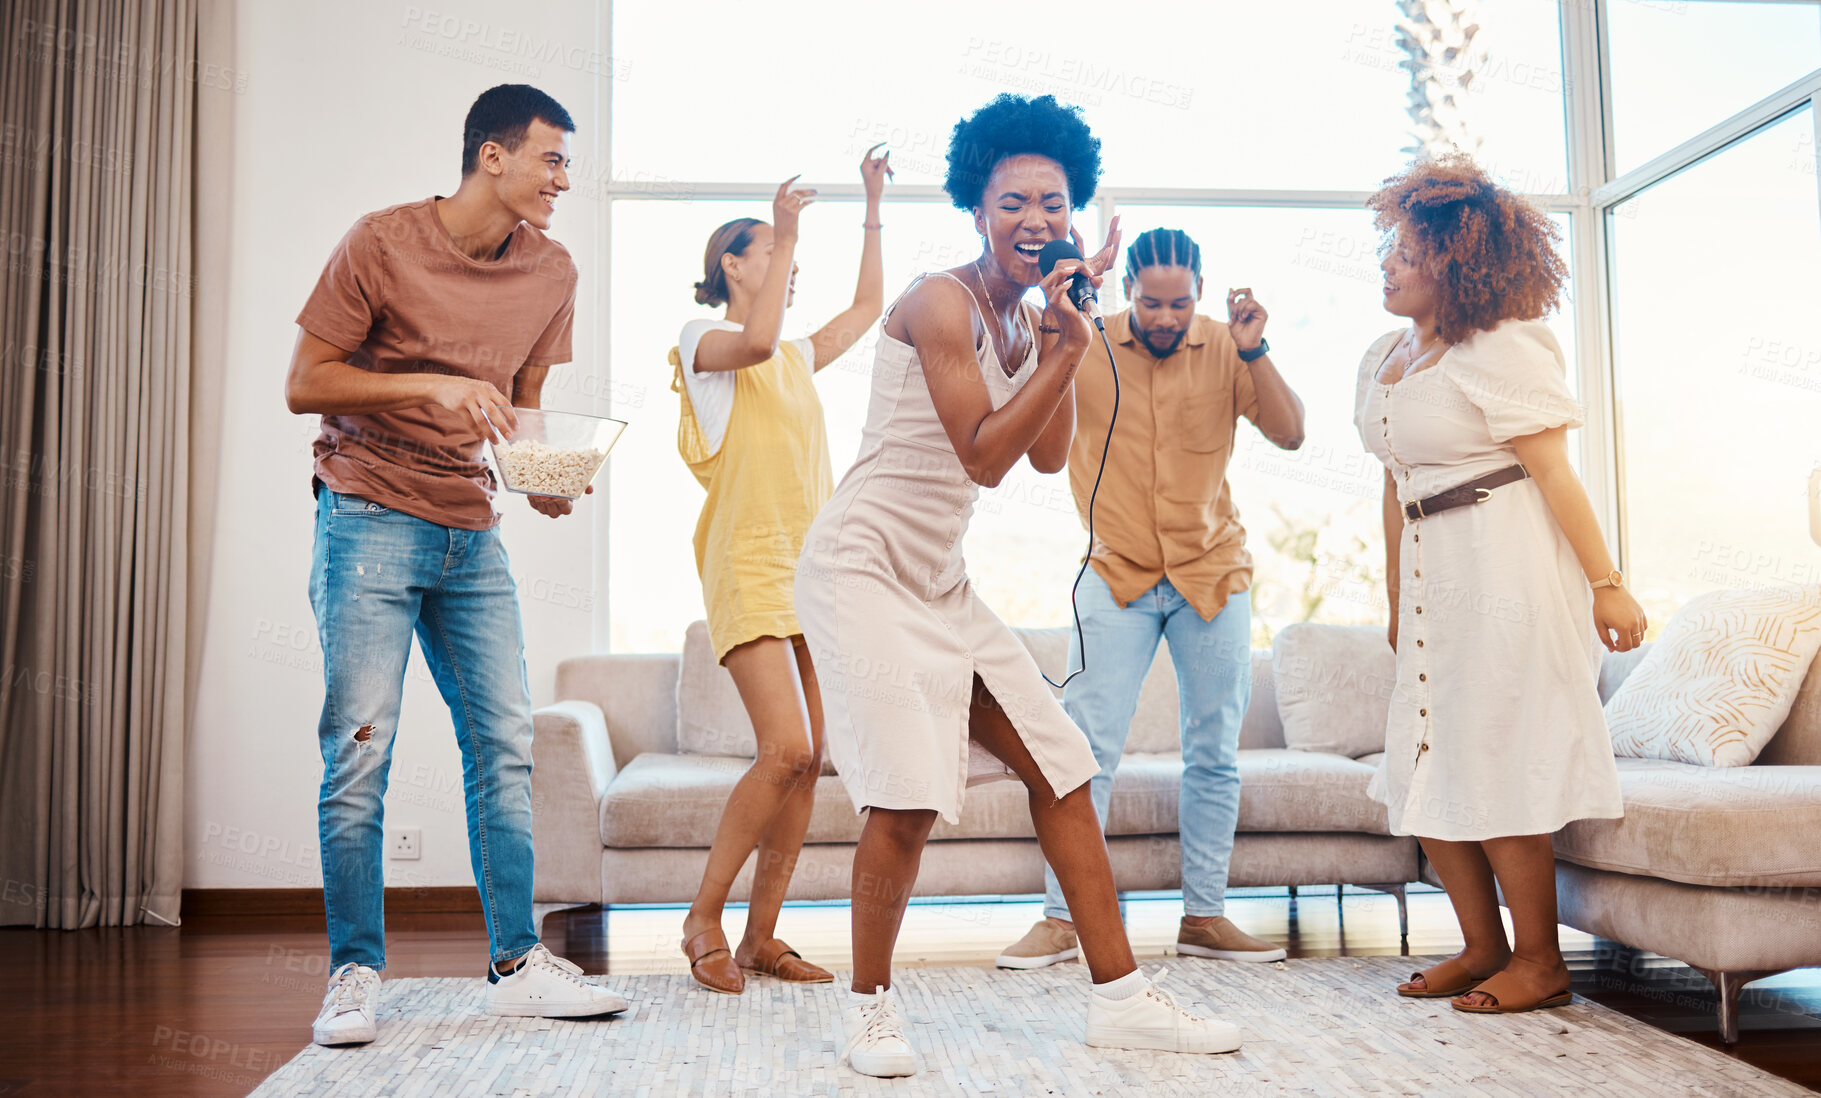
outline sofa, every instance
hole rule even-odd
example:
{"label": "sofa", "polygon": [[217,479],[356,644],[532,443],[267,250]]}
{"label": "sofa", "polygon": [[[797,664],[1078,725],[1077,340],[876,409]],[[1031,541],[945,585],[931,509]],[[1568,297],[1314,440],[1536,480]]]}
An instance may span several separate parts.
{"label": "sofa", "polygon": [[[1622,819],[1573,821],[1554,836],[1561,922],[1605,939],[1682,961],[1707,975],[1719,995],[1719,1033],[1726,1044],[1737,1041],[1739,990],[1752,980],[1821,963],[1821,662],[1817,659],[1805,678],[1787,718],[1752,765],[1721,768],[1639,758],[1617,759],[1625,812]],[[1602,698],[1609,698],[1652,646],[1605,656],[1600,684]]]}
{"label": "sofa", "polygon": [[[535,713],[533,792],[537,901],[607,904],[689,901],[696,891],[722,807],[757,748],[730,676],[713,661],[704,625],[691,625],[681,654],[586,655],[561,661],[555,678],[558,702]],[[1241,801],[1230,886],[1357,885],[1395,895],[1407,934],[1404,885],[1419,880],[1419,850],[1414,838],[1390,836],[1385,808],[1365,795],[1378,757],[1292,749],[1283,741],[1270,652],[1253,652],[1251,701],[1240,734]],[[1108,846],[1116,881],[1124,892],[1180,888],[1177,813],[1181,771],[1175,673],[1166,649],[1161,646],[1142,691],[1111,799]],[[921,896],[1021,895],[1043,891],[1043,866],[1021,784],[1003,780],[969,788],[958,825],[936,821],[914,893]],[[825,765],[803,851],[787,897],[801,900],[847,899],[853,853],[862,824],[833,769]],[[1068,629],[1017,630],[1041,667],[1058,678],[1067,657]],[[733,900],[748,897],[755,858],[734,884]]]}
{"label": "sofa", "polygon": [[[1821,673],[1811,669],[1785,723],[1753,765],[1722,769],[1643,759],[1618,759],[1625,817],[1574,822],[1555,836],[1560,920],[1602,938],[1681,961],[1707,974],[1718,990],[1720,1036],[1736,1041],[1739,991],[1753,979],[1821,963]],[[755,754],[755,743],[730,677],[714,661],[700,622],[688,629],[682,654],[587,655],[562,661],[555,677],[558,702],[534,714],[535,899],[555,903],[687,902],[696,891],[722,805]],[[1356,885],[1396,895],[1407,939],[1406,883],[1438,883],[1413,838],[1389,835],[1385,808],[1365,795],[1383,747],[1384,715],[1394,677],[1382,627],[1299,625],[1280,631],[1273,650],[1252,652],[1252,697],[1240,734],[1241,801],[1230,886]],[[1176,816],[1181,770],[1173,663],[1161,646],[1142,691],[1112,795],[1107,841],[1117,883],[1124,892],[1180,888]],[[969,788],[958,826],[938,820],[922,862],[916,895],[1017,895],[1041,892],[1043,867],[1020,785],[998,782]],[[839,780],[825,766],[805,846],[788,895],[792,900],[845,899],[860,822]],[[1017,630],[1041,667],[1054,674],[1064,668],[1068,630]],[[1649,648],[1604,658],[1599,687],[1607,700]],[[747,898],[753,866],[749,860],[732,897]]]}

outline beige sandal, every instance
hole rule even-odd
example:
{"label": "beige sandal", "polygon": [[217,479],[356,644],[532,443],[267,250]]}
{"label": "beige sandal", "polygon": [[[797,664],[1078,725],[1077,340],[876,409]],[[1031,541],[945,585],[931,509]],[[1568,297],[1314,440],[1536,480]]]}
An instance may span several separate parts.
{"label": "beige sandal", "polygon": [[[1423,979],[1424,987],[1412,988],[1408,982],[1397,987],[1397,993],[1403,997],[1421,999],[1458,997],[1478,988],[1489,977],[1473,976],[1457,958],[1450,958],[1428,969],[1413,974],[1410,980]],[[1445,976],[1450,986],[1442,988],[1435,986]]]}
{"label": "beige sandal", "polygon": [[[1473,989],[1492,998],[1492,1005],[1466,1005],[1457,997],[1452,1005],[1458,1011],[1481,1014],[1511,1014],[1570,1005],[1574,996],[1571,990],[1539,998],[1523,998],[1524,993],[1516,986],[1516,980],[1507,973],[1502,972],[1489,978]],[[1510,992],[1504,992],[1500,980],[1512,986]]]}
{"label": "beige sandal", "polygon": [[690,972],[694,979],[708,989],[717,993],[738,995],[743,991],[744,977],[739,966],[735,962],[721,928],[707,929],[683,943],[682,951],[690,963]]}
{"label": "beige sandal", "polygon": [[821,983],[832,982],[834,977],[831,972],[803,959],[800,954],[780,939],[774,937],[759,947],[756,966],[743,966],[746,972],[771,976],[786,982],[799,983]]}

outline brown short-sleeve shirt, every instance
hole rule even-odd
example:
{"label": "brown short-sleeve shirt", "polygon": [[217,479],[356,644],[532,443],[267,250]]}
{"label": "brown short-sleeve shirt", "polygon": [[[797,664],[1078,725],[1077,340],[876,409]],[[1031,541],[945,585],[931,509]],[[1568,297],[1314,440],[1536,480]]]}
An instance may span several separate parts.
{"label": "brown short-sleeve shirt", "polygon": [[1132,330],[1130,308],[1106,319],[1106,329],[1118,364],[1121,399],[1116,427],[1108,443],[1108,423],[1113,407],[1113,378],[1105,347],[1093,343],[1076,377],[1077,423],[1069,460],[1069,477],[1078,510],[1085,517],[1104,445],[1108,445],[1106,465],[1095,508],[1091,563],[1122,607],[1166,578],[1206,621],[1218,614],[1231,594],[1249,590],[1253,565],[1226,478],[1239,416],[1256,421],[1258,406],[1249,368],[1240,358],[1227,326],[1197,313],[1180,348],[1159,361]]}
{"label": "brown short-sleeve shirt", "polygon": [[[565,248],[528,223],[519,223],[498,259],[477,261],[457,248],[430,198],[362,216],[337,245],[296,322],[307,331],[347,352],[350,365],[381,373],[443,373],[489,381],[510,399],[516,374],[525,367],[569,362],[578,271]],[[314,447],[315,475],[331,488],[443,525],[481,531],[499,522],[491,504],[495,481],[482,453],[482,440],[463,418],[434,404],[367,415],[324,415]]]}

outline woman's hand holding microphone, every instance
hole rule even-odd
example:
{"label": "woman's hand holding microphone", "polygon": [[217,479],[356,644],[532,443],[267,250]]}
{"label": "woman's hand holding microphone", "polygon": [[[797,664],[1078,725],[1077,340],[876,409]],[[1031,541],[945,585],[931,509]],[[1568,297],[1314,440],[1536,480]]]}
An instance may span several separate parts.
{"label": "woman's hand holding microphone", "polygon": [[[1047,305],[1040,321],[1043,331],[1058,334],[1058,346],[1075,359],[1079,359],[1093,339],[1094,330],[1086,311],[1077,307],[1069,293],[1073,277],[1078,274],[1087,279],[1097,292],[1104,281],[1105,273],[1116,261],[1120,239],[1119,219],[1116,215],[1109,226],[1107,240],[1100,251],[1086,258],[1059,259],[1040,284]],[[1083,239],[1072,227],[1069,233],[1079,256],[1083,251]]]}

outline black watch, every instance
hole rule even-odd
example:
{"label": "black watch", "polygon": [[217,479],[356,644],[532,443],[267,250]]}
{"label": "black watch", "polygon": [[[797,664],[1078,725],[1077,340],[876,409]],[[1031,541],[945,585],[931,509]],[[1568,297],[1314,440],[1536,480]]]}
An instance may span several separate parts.
{"label": "black watch", "polygon": [[1261,338],[1259,345],[1250,351],[1242,350],[1237,350],[1237,355],[1242,362],[1249,363],[1265,355],[1270,351],[1268,340]]}

